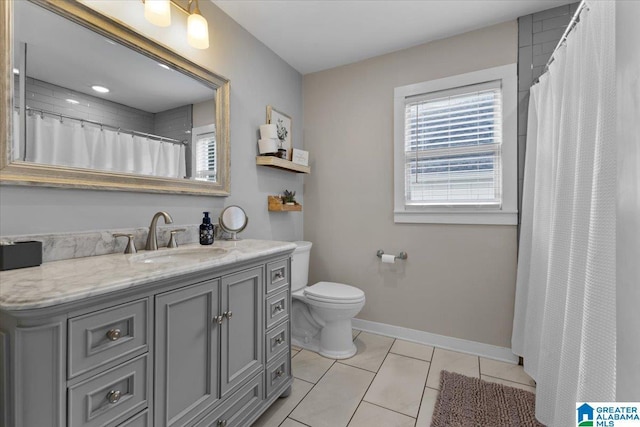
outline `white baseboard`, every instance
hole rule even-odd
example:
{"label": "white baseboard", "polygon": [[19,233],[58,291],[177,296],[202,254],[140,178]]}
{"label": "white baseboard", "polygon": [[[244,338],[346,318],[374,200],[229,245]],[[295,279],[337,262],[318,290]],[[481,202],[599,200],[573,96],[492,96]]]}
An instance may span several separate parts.
{"label": "white baseboard", "polygon": [[400,339],[413,342],[432,346],[444,349],[461,352],[514,364],[518,363],[519,358],[512,353],[511,349],[473,341],[440,335],[422,331],[386,324],[354,318],[352,321],[353,328],[359,330]]}

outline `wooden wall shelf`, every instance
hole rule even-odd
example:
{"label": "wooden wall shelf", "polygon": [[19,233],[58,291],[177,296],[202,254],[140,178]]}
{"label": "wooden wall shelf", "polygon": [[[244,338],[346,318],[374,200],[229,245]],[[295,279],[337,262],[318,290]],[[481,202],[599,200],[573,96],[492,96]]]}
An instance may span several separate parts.
{"label": "wooden wall shelf", "polygon": [[283,204],[280,198],[276,196],[268,196],[268,210],[271,211],[283,212],[286,211],[302,211],[302,205],[298,204],[292,205]]}
{"label": "wooden wall shelf", "polygon": [[310,174],[310,167],[308,166],[300,165],[287,160],[272,156],[256,156],[256,165],[268,166],[290,171],[293,172]]}

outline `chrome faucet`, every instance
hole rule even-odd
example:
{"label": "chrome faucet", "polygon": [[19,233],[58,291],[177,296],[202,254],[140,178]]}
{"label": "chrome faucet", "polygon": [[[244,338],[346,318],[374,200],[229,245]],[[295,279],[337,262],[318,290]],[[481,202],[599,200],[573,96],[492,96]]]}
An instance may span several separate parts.
{"label": "chrome faucet", "polygon": [[158,250],[157,235],[157,223],[158,219],[162,216],[164,218],[165,224],[170,224],[174,222],[171,217],[167,212],[161,211],[155,214],[152,219],[149,229],[145,250]]}

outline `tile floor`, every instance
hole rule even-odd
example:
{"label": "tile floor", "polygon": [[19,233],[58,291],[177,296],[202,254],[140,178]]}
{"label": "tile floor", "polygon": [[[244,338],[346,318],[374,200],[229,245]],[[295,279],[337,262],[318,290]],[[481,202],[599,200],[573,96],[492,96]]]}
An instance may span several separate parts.
{"label": "tile floor", "polygon": [[535,392],[535,383],[519,366],[479,357],[354,330],[354,341],[358,349],[357,355],[347,360],[328,359],[311,352],[293,347],[292,352],[292,367],[294,379],[291,396],[279,399],[254,423],[253,427],[370,427],[374,426],[397,427],[430,427],[432,413],[438,393],[440,372],[444,369]]}

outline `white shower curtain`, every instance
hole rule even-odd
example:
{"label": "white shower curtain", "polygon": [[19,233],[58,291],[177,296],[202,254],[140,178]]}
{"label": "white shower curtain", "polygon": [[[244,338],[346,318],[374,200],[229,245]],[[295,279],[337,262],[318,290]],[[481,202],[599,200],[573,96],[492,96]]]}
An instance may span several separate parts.
{"label": "white shower curtain", "polygon": [[615,242],[616,194],[615,105],[615,2],[588,2],[578,24],[569,35],[566,44],[557,51],[549,70],[531,90],[530,99],[524,186],[512,350],[524,358],[524,368],[537,382],[536,417],[549,426],[576,426],[575,402],[580,401],[614,401],[616,370]]}
{"label": "white shower curtain", "polygon": [[101,128],[87,124],[83,126],[75,120],[65,120],[45,115],[32,114],[27,116],[26,161],[53,165],[94,169],[108,171],[177,178],[184,178],[186,170],[185,155],[185,145],[176,144]]}

